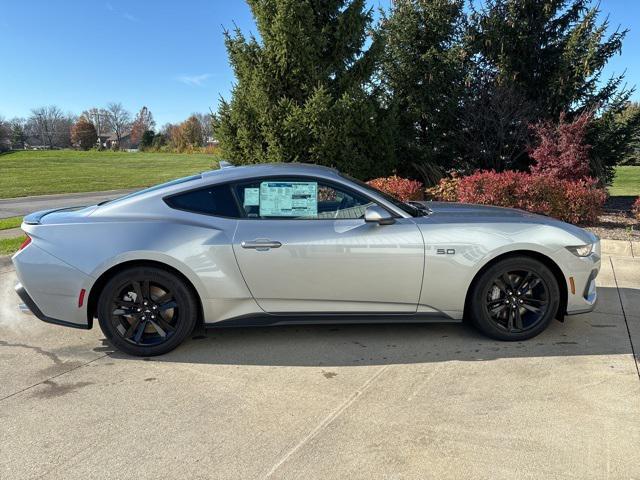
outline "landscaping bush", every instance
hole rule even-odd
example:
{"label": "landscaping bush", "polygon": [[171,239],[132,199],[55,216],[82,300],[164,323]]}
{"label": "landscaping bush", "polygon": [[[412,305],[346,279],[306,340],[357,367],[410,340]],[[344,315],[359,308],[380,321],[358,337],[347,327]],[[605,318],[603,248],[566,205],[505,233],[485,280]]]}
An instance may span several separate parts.
{"label": "landscaping bush", "polygon": [[445,177],[440,180],[438,184],[425,190],[426,196],[429,200],[434,200],[450,202],[454,202],[458,201],[458,195],[457,190],[460,177],[454,172],[452,172],[450,177]]}
{"label": "landscaping bush", "polygon": [[391,195],[403,201],[416,200],[421,200],[423,197],[423,185],[420,181],[403,178],[395,175],[388,177],[377,178],[366,182],[371,186]]}
{"label": "landscaping bush", "polygon": [[632,207],[632,213],[635,218],[639,220],[640,220],[640,197],[637,197]]}
{"label": "landscaping bush", "polygon": [[605,190],[599,187],[596,179],[567,180],[550,175],[532,174],[523,172],[507,171],[498,173],[494,171],[480,171],[468,176],[460,178],[457,183],[458,202],[475,203],[517,208],[554,217],[574,224],[590,224],[595,222],[600,214],[607,195]]}
{"label": "landscaping bush", "polygon": [[535,174],[545,174],[552,175],[557,178],[569,180],[579,180],[588,177],[590,173],[589,153],[592,147],[586,143],[585,139],[588,127],[592,117],[591,112],[584,112],[571,122],[566,121],[564,113],[560,115],[559,123],[543,121],[531,127],[538,143],[528,154],[534,161],[530,171]]}

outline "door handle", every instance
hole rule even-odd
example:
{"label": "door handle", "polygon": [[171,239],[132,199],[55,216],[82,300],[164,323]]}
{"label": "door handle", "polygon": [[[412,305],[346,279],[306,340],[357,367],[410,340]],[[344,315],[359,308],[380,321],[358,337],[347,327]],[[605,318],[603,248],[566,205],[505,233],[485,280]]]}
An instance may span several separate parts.
{"label": "door handle", "polygon": [[259,239],[251,241],[242,241],[241,244],[242,248],[249,249],[255,249],[259,251],[264,251],[268,250],[272,248],[278,248],[282,246],[282,243],[278,241],[274,241],[265,239]]}

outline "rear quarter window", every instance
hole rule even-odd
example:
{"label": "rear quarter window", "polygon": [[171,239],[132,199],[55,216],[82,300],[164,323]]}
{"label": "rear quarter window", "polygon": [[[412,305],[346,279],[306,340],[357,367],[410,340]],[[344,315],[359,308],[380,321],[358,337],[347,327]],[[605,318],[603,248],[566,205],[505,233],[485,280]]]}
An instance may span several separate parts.
{"label": "rear quarter window", "polygon": [[237,218],[240,216],[237,204],[228,185],[222,185],[218,186],[212,186],[175,195],[165,199],[165,202],[172,208],[202,214],[225,217]]}

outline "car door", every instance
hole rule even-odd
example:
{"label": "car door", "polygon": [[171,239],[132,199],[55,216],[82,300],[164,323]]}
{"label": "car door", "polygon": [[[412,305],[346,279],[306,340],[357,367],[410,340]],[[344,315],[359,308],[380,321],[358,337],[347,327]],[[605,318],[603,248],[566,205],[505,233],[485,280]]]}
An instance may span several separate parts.
{"label": "car door", "polygon": [[244,214],[234,235],[233,246],[238,263],[250,291],[263,310],[270,313],[301,312],[335,313],[374,312],[416,312],[422,283],[424,263],[424,243],[419,230],[411,218],[397,218],[395,224],[385,225],[364,222],[363,216],[367,207],[374,204],[369,198],[344,186],[320,179],[306,177],[268,178],[235,185],[235,192]]}

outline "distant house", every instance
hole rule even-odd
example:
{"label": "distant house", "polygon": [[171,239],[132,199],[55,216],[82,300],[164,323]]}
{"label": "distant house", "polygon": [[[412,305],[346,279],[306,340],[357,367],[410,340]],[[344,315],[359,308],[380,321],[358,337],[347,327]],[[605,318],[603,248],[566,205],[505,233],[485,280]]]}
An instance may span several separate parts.
{"label": "distant house", "polygon": [[138,144],[133,144],[131,134],[130,132],[125,132],[121,137],[120,142],[118,142],[117,135],[114,133],[109,134],[105,142],[105,148],[112,149],[129,150],[138,148]]}
{"label": "distant house", "polygon": [[215,139],[215,138],[211,136],[208,136],[206,137],[205,146],[217,146],[219,145],[219,141]]}
{"label": "distant house", "polygon": [[110,138],[112,134],[100,134],[102,135],[98,135],[98,139],[97,143],[99,144],[101,148],[110,148],[108,147],[107,146],[107,142],[109,138]]}

